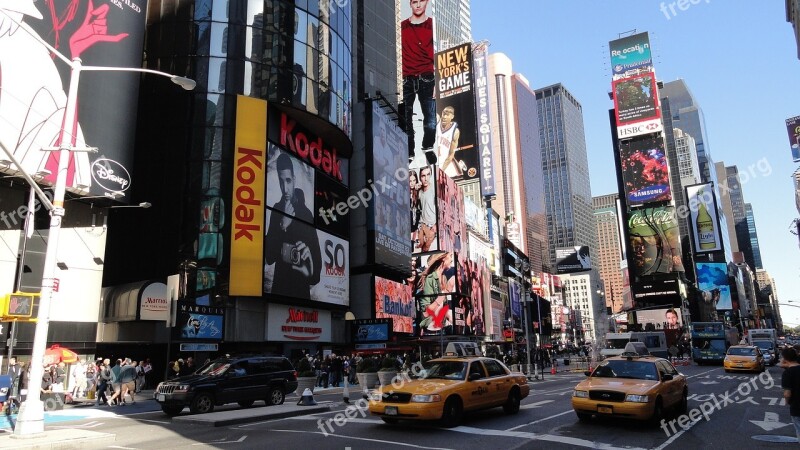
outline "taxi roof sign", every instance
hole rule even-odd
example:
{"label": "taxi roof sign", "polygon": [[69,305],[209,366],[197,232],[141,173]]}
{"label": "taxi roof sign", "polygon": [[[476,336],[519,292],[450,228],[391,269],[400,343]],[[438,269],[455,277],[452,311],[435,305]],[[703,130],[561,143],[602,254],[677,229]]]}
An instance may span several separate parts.
{"label": "taxi roof sign", "polygon": [[447,346],[445,351],[444,356],[456,357],[471,356],[481,356],[481,354],[477,343],[473,342],[450,342]]}

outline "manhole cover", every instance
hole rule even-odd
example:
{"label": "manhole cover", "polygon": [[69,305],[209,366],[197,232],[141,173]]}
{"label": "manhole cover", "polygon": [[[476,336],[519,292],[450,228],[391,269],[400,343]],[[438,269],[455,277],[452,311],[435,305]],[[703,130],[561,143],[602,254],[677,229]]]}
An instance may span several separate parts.
{"label": "manhole cover", "polygon": [[777,435],[755,435],[751,437],[756,440],[768,442],[781,443],[797,443],[798,441],[797,437]]}

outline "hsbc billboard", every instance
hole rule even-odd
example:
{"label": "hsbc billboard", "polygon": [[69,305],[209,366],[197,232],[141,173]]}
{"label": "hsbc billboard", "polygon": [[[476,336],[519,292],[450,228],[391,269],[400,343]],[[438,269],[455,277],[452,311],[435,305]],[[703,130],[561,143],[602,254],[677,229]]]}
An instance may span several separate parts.
{"label": "hsbc billboard", "polygon": [[617,130],[619,139],[623,139],[646,134],[661,132],[664,130],[662,122],[660,119],[656,119],[647,121],[618,127]]}

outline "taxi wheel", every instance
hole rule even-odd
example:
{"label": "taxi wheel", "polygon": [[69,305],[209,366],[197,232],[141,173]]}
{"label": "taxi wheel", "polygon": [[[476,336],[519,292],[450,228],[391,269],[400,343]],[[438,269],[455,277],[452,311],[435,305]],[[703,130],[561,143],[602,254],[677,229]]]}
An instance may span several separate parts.
{"label": "taxi wheel", "polygon": [[213,399],[210,394],[206,393],[198,393],[190,405],[190,411],[196,414],[200,413],[200,414],[212,412],[214,408],[214,403]]}
{"label": "taxi wheel", "polygon": [[456,426],[460,423],[463,413],[463,408],[462,403],[459,397],[454,396],[447,399],[444,406],[441,421],[442,425],[446,428],[451,428]]}
{"label": "taxi wheel", "polygon": [[519,412],[520,408],[520,401],[521,401],[519,392],[513,389],[509,394],[507,401],[503,405],[503,409],[506,414],[515,414]]}
{"label": "taxi wheel", "polygon": [[650,419],[650,423],[657,425],[659,424],[663,417],[663,409],[662,400],[659,396],[656,400],[651,418]]}
{"label": "taxi wheel", "polygon": [[398,419],[393,418],[381,417],[384,423],[389,424],[396,424],[398,423]]}

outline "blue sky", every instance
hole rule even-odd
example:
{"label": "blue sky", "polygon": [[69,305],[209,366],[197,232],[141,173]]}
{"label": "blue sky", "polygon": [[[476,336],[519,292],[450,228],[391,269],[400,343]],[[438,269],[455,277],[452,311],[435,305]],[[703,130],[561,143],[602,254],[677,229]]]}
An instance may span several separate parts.
{"label": "blue sky", "polygon": [[[580,0],[471,0],[473,40],[490,40],[490,51],[506,53],[513,62],[514,71],[523,74],[535,88],[562,82],[582,104],[593,196],[616,192],[612,149],[607,111],[613,106],[607,94],[610,90],[611,74],[607,43],[627,31],[649,32],[657,76],[662,82],[683,78],[705,113],[709,149],[713,160],[737,166],[747,179],[743,184],[745,200],[753,205],[764,267],[775,279],[781,301],[800,300],[800,250],[797,237],[789,233],[790,222],[797,217],[791,174],[798,167],[791,159],[784,119],[800,114],[800,65],[791,24],[786,22],[785,1],[701,0],[682,12],[673,1],[629,0],[600,1]],[[782,316],[787,324],[800,325],[800,308],[782,307]],[[671,2],[675,5],[673,15],[669,9]]]}

